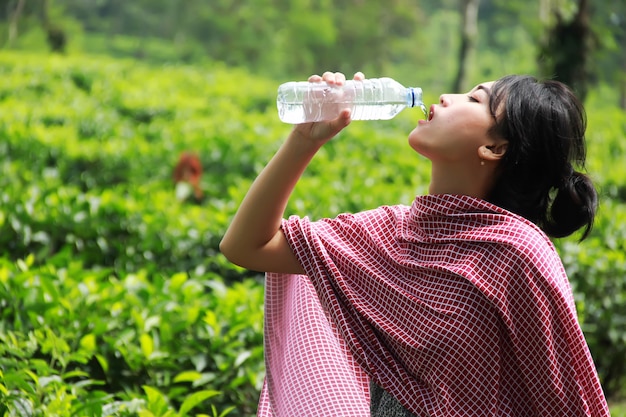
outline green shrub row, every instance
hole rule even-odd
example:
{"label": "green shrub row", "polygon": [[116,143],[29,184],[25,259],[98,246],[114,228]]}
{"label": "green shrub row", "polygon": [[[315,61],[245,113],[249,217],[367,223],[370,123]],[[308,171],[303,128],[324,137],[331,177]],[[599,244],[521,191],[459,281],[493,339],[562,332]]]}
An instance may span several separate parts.
{"label": "green shrub row", "polygon": [[106,269],[85,269],[82,264],[66,254],[58,254],[41,267],[33,266],[34,256],[16,262],[0,259],[0,415],[39,416],[111,416],[115,415],[168,416],[201,415],[190,412],[221,414],[238,405],[231,415],[251,415],[263,377],[262,358],[262,290],[258,283],[250,280],[226,286],[221,279],[207,274],[195,277],[182,273],[166,276],[143,271],[118,277]]}

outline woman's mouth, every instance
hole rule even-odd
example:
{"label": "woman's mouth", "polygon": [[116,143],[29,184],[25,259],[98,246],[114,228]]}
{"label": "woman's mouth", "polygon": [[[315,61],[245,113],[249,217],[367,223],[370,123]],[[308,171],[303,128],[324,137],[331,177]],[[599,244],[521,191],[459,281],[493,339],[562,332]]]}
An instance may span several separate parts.
{"label": "woman's mouth", "polygon": [[435,111],[435,104],[431,105],[428,113],[426,119],[422,119],[418,121],[419,126],[420,125],[427,124],[433,119]]}

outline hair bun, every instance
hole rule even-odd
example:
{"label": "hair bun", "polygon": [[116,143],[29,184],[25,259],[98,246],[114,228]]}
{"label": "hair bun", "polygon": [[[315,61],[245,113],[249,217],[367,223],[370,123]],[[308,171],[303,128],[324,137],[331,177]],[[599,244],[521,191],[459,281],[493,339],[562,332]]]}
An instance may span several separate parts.
{"label": "hair bun", "polygon": [[[591,230],[598,204],[598,199],[597,192],[590,178],[585,174],[572,169],[570,176],[564,177],[559,185],[557,193],[551,205],[550,212],[551,221],[546,226],[546,231],[553,236],[558,237],[564,237],[571,233],[572,229],[576,229],[586,226],[581,240],[585,238]],[[554,221],[559,218],[559,223]],[[568,225],[567,229],[562,226]]]}

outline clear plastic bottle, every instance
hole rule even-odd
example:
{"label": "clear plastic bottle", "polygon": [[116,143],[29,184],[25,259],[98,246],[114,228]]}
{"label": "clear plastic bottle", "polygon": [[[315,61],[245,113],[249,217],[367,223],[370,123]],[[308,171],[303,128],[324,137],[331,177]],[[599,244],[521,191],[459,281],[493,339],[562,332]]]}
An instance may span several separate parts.
{"label": "clear plastic bottle", "polygon": [[391,78],[379,78],[360,81],[350,80],[345,82],[343,86],[330,86],[324,82],[289,82],[281,85],[278,90],[277,105],[280,120],[286,123],[296,124],[334,119],[343,109],[351,109],[351,120],[387,120],[392,118],[407,107],[421,107],[425,114],[425,107],[422,100],[422,88],[405,87]]}

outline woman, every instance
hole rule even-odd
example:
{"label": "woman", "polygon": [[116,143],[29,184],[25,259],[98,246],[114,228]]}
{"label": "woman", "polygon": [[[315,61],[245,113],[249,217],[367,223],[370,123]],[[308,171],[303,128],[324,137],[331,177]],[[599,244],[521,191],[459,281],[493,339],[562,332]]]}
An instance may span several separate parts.
{"label": "woman", "polygon": [[[293,216],[283,220],[287,200],[309,161],[322,146],[351,122],[348,109],[332,121],[296,125],[288,138],[251,187],[220,244],[226,258],[248,269],[268,272],[266,287],[266,356],[268,375],[258,415],[279,416],[609,416],[608,408],[587,346],[577,320],[573,297],[561,262],[548,237],[563,237],[583,228],[582,239],[591,231],[598,198],[589,177],[575,169],[585,167],[585,119],[581,104],[563,84],[518,75],[480,84],[466,94],[445,94],[408,136],[409,146],[432,162],[429,195],[417,197],[411,207],[398,205],[313,222]],[[342,86],[346,79],[342,74],[328,72],[308,80]],[[363,73],[357,73],[354,80],[363,80]]]}

